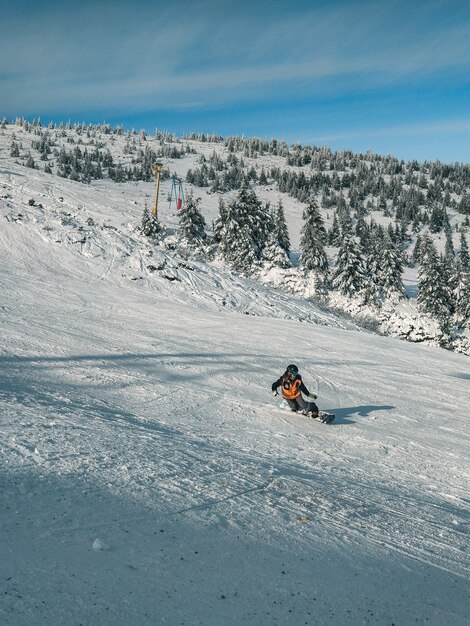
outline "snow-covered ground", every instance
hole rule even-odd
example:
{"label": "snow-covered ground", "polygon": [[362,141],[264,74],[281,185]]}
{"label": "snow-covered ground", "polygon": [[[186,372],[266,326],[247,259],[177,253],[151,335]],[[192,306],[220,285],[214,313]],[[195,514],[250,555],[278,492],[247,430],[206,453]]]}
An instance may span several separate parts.
{"label": "snow-covered ground", "polygon": [[[154,248],[133,229],[142,212],[142,197],[132,198],[132,186],[103,182],[87,186],[16,165],[4,158],[0,163],[1,420],[0,531],[1,623],[10,625],[103,624],[293,624],[465,625],[470,621],[469,573],[470,523],[469,419],[470,361],[462,355],[358,331],[353,325],[316,309],[312,304],[181,256],[164,246]],[[338,419],[330,427],[288,412],[270,396],[270,386],[290,361],[299,364],[308,388],[318,391],[320,408],[335,412]],[[151,195],[151,184],[134,187]]]}
{"label": "snow-covered ground", "polygon": [[[179,176],[183,182],[190,172],[213,162],[214,155],[221,162],[243,164],[245,171],[270,172],[273,168],[310,177],[316,170],[313,165],[291,166],[286,157],[244,149],[239,141],[232,153],[223,141],[182,139],[157,131],[155,136],[144,136],[135,132],[127,133],[105,127],[66,126],[45,129],[19,120],[17,124],[0,123],[0,152],[6,175],[19,174],[15,184],[5,185],[4,189],[13,188],[13,192],[3,194],[7,207],[19,208],[24,213],[24,177],[28,178],[28,190],[34,193],[35,209],[29,216],[42,224],[43,230],[60,241],[75,245],[82,253],[91,256],[104,255],[109,248],[109,240],[122,239],[117,258],[131,256],[136,247],[129,239],[141,217],[143,206],[153,205],[154,183],[138,181],[115,184],[106,179],[84,184],[64,185],[64,179],[57,176],[61,153],[71,155],[78,149],[83,173],[85,150],[90,156],[97,150],[112,156],[114,169],[118,165],[132,170],[147,151],[153,154],[180,152],[183,158],[162,158],[167,172]],[[460,321],[455,319],[449,337],[436,319],[422,312],[417,305],[417,266],[404,268],[403,279],[407,300],[389,300],[379,308],[372,304],[365,305],[362,297],[356,299],[344,296],[337,291],[329,291],[328,306],[369,327],[373,327],[384,334],[431,345],[442,345],[470,355],[470,329],[459,327]],[[224,302],[227,307],[242,310],[247,305],[245,281],[229,280],[231,297],[227,303],[224,293],[228,287],[223,271],[218,273],[214,266],[206,273],[204,263],[196,273],[184,272],[179,258],[179,277],[186,288],[195,279],[201,288],[194,290],[210,304]],[[315,296],[315,288],[298,268],[285,272],[266,268],[257,277],[258,281],[279,288],[288,294],[283,300],[281,316],[286,314],[285,305],[289,301],[290,316],[310,319],[311,306],[302,301]],[[296,267],[300,254],[299,242],[305,204],[281,191],[272,179],[271,184],[254,186],[261,201],[273,207],[282,201],[288,226],[291,243],[291,259]],[[213,193],[210,186],[201,188],[184,182],[185,194],[193,193],[201,199],[201,207],[209,231],[219,212],[219,200],[230,202],[238,192]],[[179,224],[175,199],[169,204],[171,181],[162,180],[159,201],[159,218],[170,231],[177,229]],[[170,280],[175,277],[175,263],[167,256],[157,255],[155,264],[138,245],[137,258],[128,259],[139,270],[165,266],[163,273]],[[464,227],[465,216],[456,211],[455,204],[461,198],[454,193],[447,210],[454,249],[459,250],[459,233]],[[395,223],[380,210],[372,210],[366,219],[386,227]],[[248,294],[249,313],[265,313],[270,310]],[[47,165],[52,173],[44,176],[25,167],[29,156],[35,160],[36,167],[42,172]],[[439,251],[444,252],[446,238],[442,232],[433,235],[433,241]],[[97,218],[98,229],[110,228],[118,232],[105,234],[90,230],[88,221]],[[338,248],[328,246],[329,265],[333,268]],[[413,251],[417,236],[414,231],[408,233],[411,240],[406,250],[406,256]],[[322,210],[325,223],[331,227],[334,210]],[[432,186],[431,168],[428,163],[422,178]],[[40,142],[50,143],[49,153],[40,155]],[[349,161],[347,169],[354,173],[358,159]],[[251,283],[247,290],[263,291],[259,284]],[[377,204],[380,198],[370,195],[368,203]],[[382,181],[391,182],[390,174],[383,174]],[[103,205],[108,222],[103,223]],[[13,146],[17,149],[17,156],[12,158]],[[322,196],[318,193],[317,202],[323,204]],[[194,263],[188,271],[196,269]]]}

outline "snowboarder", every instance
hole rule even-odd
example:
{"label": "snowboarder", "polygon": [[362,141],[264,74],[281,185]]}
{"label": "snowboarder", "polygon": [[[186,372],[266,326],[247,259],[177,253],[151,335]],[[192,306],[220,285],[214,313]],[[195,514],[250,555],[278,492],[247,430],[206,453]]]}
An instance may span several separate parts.
{"label": "snowboarder", "polygon": [[308,402],[303,398],[302,393],[306,395],[311,400],[315,400],[318,396],[314,393],[310,393],[303,382],[297,366],[293,364],[289,364],[282,376],[272,384],[272,391],[274,396],[278,395],[277,387],[282,386],[282,396],[287,402],[291,410],[295,412],[300,410],[306,415],[310,415],[314,418],[319,417],[319,410],[317,406],[313,401]]}

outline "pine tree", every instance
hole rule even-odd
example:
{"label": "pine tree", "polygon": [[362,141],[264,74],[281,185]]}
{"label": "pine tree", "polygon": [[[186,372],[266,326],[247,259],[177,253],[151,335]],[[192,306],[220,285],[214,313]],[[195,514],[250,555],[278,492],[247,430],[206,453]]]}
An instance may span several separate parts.
{"label": "pine tree", "polygon": [[397,248],[392,242],[388,236],[385,236],[380,256],[379,284],[385,296],[390,297],[397,296],[401,297],[404,293],[404,287],[402,277],[403,267],[403,263],[400,251]]}
{"label": "pine tree", "polygon": [[437,233],[441,231],[443,227],[444,219],[442,208],[436,204],[434,204],[431,213],[429,224],[429,228],[431,233]]}
{"label": "pine tree", "polygon": [[364,217],[360,216],[357,220],[355,228],[355,234],[359,239],[361,246],[363,250],[367,250],[369,246],[370,240],[369,229],[367,224],[365,221]]}
{"label": "pine tree", "polygon": [[290,242],[289,233],[285,217],[284,209],[281,200],[279,201],[274,219],[274,231],[278,245],[283,249],[289,258],[290,252]]}
{"label": "pine tree", "polygon": [[381,256],[384,244],[384,232],[381,226],[373,229],[368,248],[367,247],[368,252],[366,260],[366,273],[369,282],[368,289],[368,296],[375,304],[380,305],[383,296],[381,288]]}
{"label": "pine tree", "polygon": [[269,208],[261,203],[254,192],[247,185],[243,184],[234,201],[229,204],[226,210],[225,222],[220,232],[220,239],[219,250],[225,261],[235,269],[243,272],[250,273],[261,259],[267,242],[269,233],[273,226]]}
{"label": "pine tree", "polygon": [[455,314],[458,323],[465,327],[470,327],[470,259],[467,241],[464,233],[461,233],[460,242],[460,249],[457,260],[456,267],[456,278],[454,290],[455,308]]}
{"label": "pine tree", "polygon": [[300,267],[305,270],[310,271],[315,271],[321,274],[325,274],[328,269],[328,261],[324,247],[326,240],[326,233],[322,217],[315,199],[313,195],[303,213],[304,223],[301,230],[301,239],[300,244],[301,252]]}
{"label": "pine tree", "polygon": [[261,172],[259,178],[259,184],[262,185],[267,185],[268,183],[267,177],[265,171],[263,167],[262,166]]}
{"label": "pine tree", "polygon": [[332,286],[343,294],[349,296],[357,296],[362,294],[367,285],[367,280],[364,262],[359,246],[355,238],[351,234],[346,234],[339,248],[332,279]]}
{"label": "pine tree", "polygon": [[264,250],[264,258],[269,262],[274,265],[278,267],[285,268],[291,267],[291,263],[289,257],[286,252],[284,248],[280,246],[277,234],[275,230],[273,230],[268,237],[267,243]]}
{"label": "pine tree", "polygon": [[258,198],[253,190],[249,188],[246,184],[243,183],[232,205],[239,221],[241,227],[246,225],[251,233],[251,238],[254,251],[256,258],[261,258],[262,252],[267,240],[269,233],[273,226],[271,216],[269,209],[269,205],[263,205]]}
{"label": "pine tree", "polygon": [[182,238],[186,240],[189,245],[200,246],[206,236],[205,229],[206,224],[204,218],[199,209],[200,198],[194,198],[193,194],[191,193],[182,206],[179,213],[179,220]]}
{"label": "pine tree", "polygon": [[422,235],[418,234],[416,240],[414,248],[411,257],[414,264],[418,263],[420,258],[420,250],[422,241],[421,236]]}
{"label": "pine tree", "polygon": [[332,226],[328,234],[328,241],[329,245],[334,246],[339,246],[341,241],[341,235],[337,213],[335,210],[333,218]]}
{"label": "pine tree", "polygon": [[448,313],[451,314],[455,312],[455,299],[454,294],[457,284],[457,278],[455,259],[452,255],[452,257],[441,255],[439,261],[441,280],[442,300]]}
{"label": "pine tree", "polygon": [[438,318],[443,318],[449,315],[449,304],[447,301],[447,295],[443,287],[443,279],[441,266],[436,249],[430,237],[427,234],[423,239],[421,247],[420,266],[418,272],[418,292],[417,301],[420,308],[423,312],[428,313]]}
{"label": "pine tree", "polygon": [[226,263],[230,265],[233,269],[243,272],[249,273],[253,270],[257,260],[257,256],[249,227],[246,223],[242,223],[235,204],[230,204],[227,208],[226,220],[222,230],[219,251]]}
{"label": "pine tree", "polygon": [[460,242],[459,261],[460,265],[464,271],[470,271],[470,257],[469,250],[465,234],[462,232],[460,236]]}
{"label": "pine tree", "polygon": [[219,200],[219,214],[213,224],[213,239],[216,244],[220,243],[222,236],[224,226],[227,220],[228,213],[224,202],[221,197]]}
{"label": "pine tree", "polygon": [[340,195],[338,199],[338,205],[337,210],[338,218],[340,229],[340,243],[346,235],[352,235],[352,222],[350,212],[343,195]]}
{"label": "pine tree", "polygon": [[145,236],[150,237],[155,237],[160,231],[160,226],[154,213],[150,213],[146,205],[143,212],[141,227],[141,231]]}
{"label": "pine tree", "polygon": [[34,159],[30,153],[29,152],[26,160],[25,165],[25,166],[33,169],[36,169],[36,165]]}
{"label": "pine tree", "polygon": [[384,298],[392,298],[402,297],[404,293],[404,288],[402,279],[403,263],[402,257],[400,252],[396,245],[392,242],[388,234],[381,228],[377,228],[370,246],[369,251],[367,267],[370,281],[369,289],[370,295],[376,304],[380,304]]}
{"label": "pine tree", "polygon": [[459,261],[457,268],[457,279],[454,291],[455,305],[455,315],[458,323],[463,326],[470,327],[470,270],[464,270]]}
{"label": "pine tree", "polygon": [[470,213],[470,194],[466,193],[465,191],[462,195],[461,199],[457,207],[457,210],[461,213],[465,215],[469,215]]}
{"label": "pine tree", "polygon": [[16,142],[12,140],[10,148],[10,156],[16,158],[18,158],[20,155],[19,146]]}
{"label": "pine tree", "polygon": [[451,323],[449,317],[442,317],[439,322],[439,331],[436,338],[437,338],[438,345],[442,348],[449,350],[452,350],[454,346],[452,335]]}

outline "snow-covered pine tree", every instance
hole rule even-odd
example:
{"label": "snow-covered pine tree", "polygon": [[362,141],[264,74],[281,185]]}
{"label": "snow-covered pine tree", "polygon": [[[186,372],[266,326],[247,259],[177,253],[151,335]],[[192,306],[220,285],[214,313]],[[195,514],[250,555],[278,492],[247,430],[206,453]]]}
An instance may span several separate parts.
{"label": "snow-covered pine tree", "polygon": [[[387,212],[387,204],[386,199],[384,194],[382,193],[380,196],[377,206],[377,210],[383,212],[385,216]],[[388,214],[388,217],[390,217],[390,214]]]}
{"label": "snow-covered pine tree", "polygon": [[436,338],[439,346],[445,349],[452,350],[454,347],[453,335],[451,325],[451,321],[450,317],[441,317],[439,324],[439,331]]}
{"label": "snow-covered pine tree", "polygon": [[351,297],[363,295],[364,291],[367,286],[367,277],[364,262],[359,245],[354,236],[346,232],[339,249],[337,256],[332,278],[332,286],[343,294]]}
{"label": "snow-covered pine tree", "polygon": [[456,282],[454,290],[455,314],[456,320],[459,325],[470,328],[470,259],[468,247],[466,240],[465,234],[461,232],[460,243],[460,249],[456,264]]}
{"label": "snow-covered pine tree", "polygon": [[338,201],[337,212],[340,229],[340,243],[346,235],[352,235],[352,222],[349,208],[343,195],[339,194]]}
{"label": "snow-covered pine tree", "polygon": [[272,221],[268,206],[262,205],[255,193],[247,185],[243,184],[234,200],[227,206],[225,221],[220,233],[221,240],[219,246],[219,250],[224,260],[237,270],[250,273],[261,258],[268,239],[269,232],[272,227]]}
{"label": "snow-covered pine tree", "polygon": [[470,271],[464,271],[460,266],[457,277],[457,283],[454,291],[455,305],[455,316],[458,324],[464,327],[470,328]]}
{"label": "snow-covered pine tree", "polygon": [[385,297],[394,298],[404,296],[404,287],[402,278],[403,266],[403,262],[401,253],[398,248],[394,245],[389,236],[385,234],[382,248],[380,252],[380,261],[378,275],[378,282]]}
{"label": "snow-covered pine tree", "polygon": [[449,223],[445,227],[446,244],[445,245],[445,258],[452,262],[455,256],[455,253],[452,236],[452,230]]}
{"label": "snow-covered pine tree", "polygon": [[426,234],[423,238],[421,246],[420,264],[418,272],[418,292],[417,301],[419,306],[422,311],[440,319],[450,316],[448,296],[443,286],[443,278],[441,264],[435,247],[431,238]]}
{"label": "snow-covered pine tree", "polygon": [[461,199],[458,205],[457,206],[457,210],[462,214],[466,215],[470,215],[470,194],[469,194],[465,191],[462,195]]}
{"label": "snow-covered pine tree", "polygon": [[435,203],[432,207],[429,224],[429,228],[431,233],[437,233],[441,231],[444,225],[444,216],[442,207]]}
{"label": "snow-covered pine tree", "polygon": [[465,271],[470,271],[470,255],[465,233],[461,231],[460,238],[460,249],[458,257],[461,268]]}
{"label": "snow-covered pine tree", "polygon": [[226,217],[224,225],[221,231],[221,240],[219,244],[218,250],[225,262],[234,269],[241,272],[250,273],[253,269],[258,260],[250,230],[248,225],[241,220],[235,204],[229,204],[226,211]]}
{"label": "snow-covered pine tree", "polygon": [[150,213],[146,205],[143,212],[141,224],[141,231],[145,236],[150,237],[155,237],[160,231],[160,226],[156,217],[154,213]]}
{"label": "snow-covered pine tree", "polygon": [[192,191],[182,206],[179,212],[179,221],[182,238],[191,246],[200,246],[206,237],[205,227],[206,225],[205,220],[199,209],[200,198],[195,198]]}
{"label": "snow-covered pine tree", "polygon": [[278,245],[282,248],[288,257],[290,253],[290,242],[289,233],[285,216],[283,205],[280,199],[275,213],[274,220],[274,231]]}
{"label": "snow-covered pine tree", "polygon": [[240,223],[240,227],[247,225],[251,232],[252,243],[256,258],[260,258],[268,237],[269,233],[273,226],[270,212],[269,205],[263,205],[254,192],[249,186],[243,183],[235,199],[231,204],[235,214]]}
{"label": "snow-covered pine tree", "polygon": [[10,148],[10,156],[16,158],[20,156],[19,144],[12,140]]}
{"label": "snow-covered pine tree", "polygon": [[367,292],[367,299],[372,301],[377,305],[381,305],[382,301],[381,278],[381,256],[384,243],[385,234],[382,226],[375,226],[371,230],[370,240],[367,248],[362,247],[362,250],[367,249],[367,255],[365,261],[366,275],[368,279]]}
{"label": "snow-covered pine tree", "polygon": [[262,166],[261,172],[259,178],[259,184],[262,185],[266,185],[268,184],[268,180],[264,169]]}
{"label": "snow-covered pine tree", "polygon": [[457,265],[455,256],[447,256],[441,254],[439,259],[441,276],[442,294],[443,299],[447,304],[449,314],[453,314],[455,311],[455,298],[454,293],[457,286],[458,276],[456,265]]}
{"label": "snow-covered pine tree", "polygon": [[35,163],[34,159],[31,154],[32,153],[28,153],[27,158],[25,164],[25,166],[29,168],[36,169],[37,167]]}
{"label": "snow-covered pine tree", "polygon": [[328,259],[324,247],[327,237],[324,223],[314,196],[311,196],[307,206],[303,212],[303,217],[304,223],[301,229],[301,236],[300,247],[301,251],[300,268],[307,271],[314,271],[320,274],[326,275],[328,268]]}
{"label": "snow-covered pine tree", "polygon": [[328,234],[328,241],[329,245],[334,246],[339,246],[341,242],[341,233],[337,213],[335,210],[333,218],[332,226]]}
{"label": "snow-covered pine tree", "polygon": [[414,264],[418,263],[420,259],[420,255],[421,253],[420,251],[421,247],[422,239],[420,234],[418,234],[416,238],[416,239],[411,258]]}
{"label": "snow-covered pine tree", "polygon": [[355,227],[355,234],[359,239],[361,246],[363,250],[368,250],[370,243],[370,237],[369,228],[363,216],[360,216],[357,220]]}
{"label": "snow-covered pine tree", "polygon": [[216,244],[219,244],[222,238],[222,234],[223,228],[227,219],[227,209],[224,202],[221,197],[219,200],[219,214],[215,220],[213,224],[213,239]]}
{"label": "snow-covered pine tree", "polygon": [[283,268],[287,268],[291,267],[290,259],[285,250],[279,244],[277,233],[274,229],[269,235],[264,250],[264,258],[270,263],[275,266]]}

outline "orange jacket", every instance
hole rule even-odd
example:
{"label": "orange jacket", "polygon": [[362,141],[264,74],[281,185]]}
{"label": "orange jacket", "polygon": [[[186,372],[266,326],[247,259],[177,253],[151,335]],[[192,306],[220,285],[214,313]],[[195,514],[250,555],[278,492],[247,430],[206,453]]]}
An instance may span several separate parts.
{"label": "orange jacket", "polygon": [[300,389],[302,382],[299,376],[292,381],[287,378],[283,381],[282,386],[282,396],[283,398],[292,400],[298,397],[301,393]]}
{"label": "orange jacket", "polygon": [[308,390],[303,383],[300,373],[293,377],[291,377],[286,371],[272,386],[273,391],[281,385],[282,391],[282,398],[289,400],[293,400],[299,396],[300,396],[301,392],[305,393],[307,395],[309,394]]}

